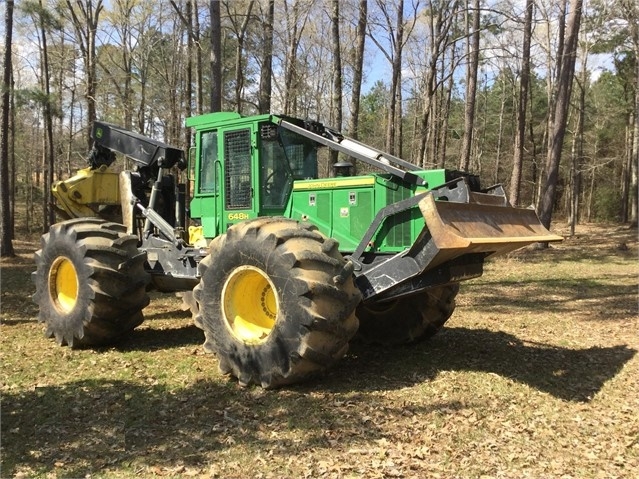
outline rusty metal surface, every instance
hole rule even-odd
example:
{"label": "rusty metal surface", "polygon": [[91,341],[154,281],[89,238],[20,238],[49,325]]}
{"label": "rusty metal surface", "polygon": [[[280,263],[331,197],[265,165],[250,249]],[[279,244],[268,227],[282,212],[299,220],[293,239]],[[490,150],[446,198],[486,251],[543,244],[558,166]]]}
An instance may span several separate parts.
{"label": "rusty metal surface", "polygon": [[418,204],[426,221],[426,225],[439,252],[431,267],[466,253],[488,253],[488,255],[504,254],[527,245],[540,242],[554,242],[563,240],[563,238],[548,231],[540,222],[534,210],[475,203],[460,203],[441,201],[436,201],[432,195],[428,195]]}

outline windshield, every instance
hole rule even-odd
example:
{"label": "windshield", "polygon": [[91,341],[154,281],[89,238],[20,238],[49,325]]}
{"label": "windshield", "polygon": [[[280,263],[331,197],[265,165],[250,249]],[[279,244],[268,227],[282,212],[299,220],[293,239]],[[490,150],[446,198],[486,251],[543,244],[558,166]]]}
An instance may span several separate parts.
{"label": "windshield", "polygon": [[276,135],[262,135],[260,145],[260,159],[262,203],[264,207],[283,207],[287,202],[294,180],[303,179],[312,179],[317,178],[317,152],[315,143],[293,132],[278,127]]}

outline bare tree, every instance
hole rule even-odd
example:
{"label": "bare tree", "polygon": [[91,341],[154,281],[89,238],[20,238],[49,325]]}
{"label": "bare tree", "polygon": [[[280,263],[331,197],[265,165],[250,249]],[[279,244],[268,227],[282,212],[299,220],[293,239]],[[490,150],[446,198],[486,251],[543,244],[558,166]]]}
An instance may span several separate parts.
{"label": "bare tree", "polygon": [[1,214],[2,229],[0,247],[0,257],[15,256],[12,242],[13,234],[10,200],[13,194],[9,186],[9,119],[11,82],[12,62],[13,9],[14,5],[13,0],[7,0],[5,11],[5,47],[3,63],[2,102],[1,108],[0,131],[0,182]]}
{"label": "bare tree", "polygon": [[[112,20],[114,35],[119,36],[118,48],[114,49],[115,55],[110,58],[110,65],[105,65],[101,62],[99,57],[96,58],[103,70],[112,81],[113,87],[117,92],[122,102],[124,127],[128,129],[132,128],[133,118],[133,112],[132,99],[133,91],[132,87],[133,67],[133,57],[137,44],[133,36],[132,27],[133,14],[135,7],[135,2],[131,0],[116,0],[113,4],[114,9],[111,13],[110,17]],[[118,70],[123,74],[116,77],[111,73]]]}
{"label": "bare tree", "polygon": [[46,160],[46,175],[43,199],[43,231],[46,232],[51,224],[55,223],[55,215],[51,203],[51,187],[53,183],[54,174],[54,161],[55,157],[53,135],[53,114],[51,104],[49,55],[47,41],[47,28],[51,25],[47,25],[49,17],[47,12],[45,12],[42,0],[39,0],[39,23],[41,39],[41,60],[42,82],[44,94],[44,100],[43,105],[45,126],[44,149],[43,149]]}
{"label": "bare tree", "polygon": [[[191,0],[186,0],[185,14],[182,14],[181,7],[173,0],[169,0],[172,7],[181,20],[186,29],[187,37],[187,53],[186,90],[185,113],[187,117],[192,115],[193,111],[193,57],[195,52],[196,97],[195,102],[196,114],[201,115],[203,111],[202,65],[202,46],[200,40],[200,35],[198,5],[197,1]],[[185,130],[186,144],[190,146],[190,134]]]}
{"label": "bare tree", "polygon": [[[341,55],[340,34],[339,21],[340,15],[339,4],[339,0],[331,0],[331,33],[333,58],[332,67],[332,97],[331,106],[332,126],[338,130],[342,130],[342,68]],[[338,160],[338,152],[333,150],[330,153],[330,166],[334,165]]]}
{"label": "bare tree", "polygon": [[[455,48],[455,42],[451,37],[451,31],[454,27],[459,0],[447,0],[431,6],[427,19],[428,38],[428,49],[423,52],[427,59],[423,72],[418,75],[420,79],[420,90],[421,112],[418,123],[417,134],[418,140],[417,151],[415,155],[416,163],[424,167],[436,161],[434,157],[429,163],[428,154],[428,140],[433,144],[438,133],[434,119],[436,96],[440,85],[448,81],[447,97],[442,103],[445,110],[441,113],[446,115],[442,128],[447,129],[447,114],[452,92],[454,67],[456,63]],[[450,56],[446,58],[446,50],[450,50]],[[443,67],[449,63],[448,71]],[[439,159],[442,164],[444,160],[443,156]],[[441,154],[445,155],[445,147]],[[438,78],[438,71],[442,77]]]}
{"label": "bare tree", "polygon": [[286,47],[284,67],[284,80],[283,105],[285,114],[296,114],[298,106],[299,83],[298,67],[298,52],[303,32],[309,19],[309,13],[313,4],[312,0],[305,2],[301,0],[292,0],[290,7],[288,1],[284,3],[285,25],[285,37]]}
{"label": "bare tree", "polygon": [[[376,4],[382,18],[380,19],[371,18],[368,23],[369,27],[369,36],[391,65],[391,77],[389,101],[386,131],[386,150],[393,155],[400,146],[402,139],[396,132],[401,129],[402,106],[401,101],[402,57],[404,49],[415,27],[418,15],[419,1],[413,0],[410,5],[411,10],[405,23],[404,1],[400,0],[394,4],[381,0],[377,0]],[[386,41],[379,38],[380,34],[386,34]],[[389,46],[385,46],[385,41]]]}
{"label": "bare tree", "polygon": [[383,17],[381,21],[377,22],[369,22],[369,25],[373,26],[386,32],[388,37],[389,48],[382,44],[379,40],[376,33],[372,31],[369,32],[370,37],[380,50],[391,65],[391,74],[390,93],[386,131],[385,149],[391,154],[395,154],[396,138],[396,125],[398,90],[400,89],[402,56],[403,48],[405,43],[404,38],[404,1],[400,0],[396,3],[393,12],[390,8],[392,4],[381,0],[377,0],[377,6]]}
{"label": "bare tree", "polygon": [[[358,12],[358,16],[355,33],[355,42],[352,63],[353,73],[350,106],[350,112],[349,135],[355,139],[359,139],[359,128],[360,106],[363,72],[365,46],[368,11],[368,0],[359,0]],[[356,172],[357,166],[354,159],[352,159],[354,173]]]}
{"label": "bare tree", "polygon": [[518,94],[517,113],[517,129],[515,137],[515,145],[513,161],[513,167],[510,184],[510,203],[518,206],[520,193],[525,139],[528,92],[530,80],[530,57],[532,30],[532,24],[534,9],[534,4],[533,0],[526,0],[526,10],[524,24],[524,34],[522,52],[522,59],[520,85]]}
{"label": "bare tree", "polygon": [[67,10],[71,18],[76,36],[76,40],[81,52],[84,64],[85,86],[85,96],[87,104],[87,142],[89,149],[92,145],[91,134],[93,124],[96,119],[96,94],[97,82],[96,69],[97,65],[96,46],[96,42],[97,28],[100,15],[103,9],[103,4],[102,0],[97,0],[94,5],[93,0],[76,0],[75,4],[70,0],[65,0]]}
{"label": "bare tree", "polygon": [[218,112],[222,110],[222,41],[220,4],[220,0],[210,0],[210,6],[211,28],[211,55],[210,59],[211,79],[210,91],[211,91],[210,112]]}
{"label": "bare tree", "polygon": [[571,152],[571,162],[570,175],[571,183],[570,206],[569,210],[570,214],[569,222],[570,226],[570,236],[574,235],[577,222],[579,218],[579,195],[581,191],[582,177],[582,168],[584,153],[584,134],[585,112],[585,100],[588,77],[587,64],[588,54],[586,45],[583,52],[581,70],[581,78],[577,79],[578,94],[577,114],[575,132],[574,130]]}
{"label": "bare tree", "polygon": [[44,173],[42,202],[43,220],[42,227],[45,232],[56,219],[51,204],[52,199],[50,191],[54,176],[55,156],[53,134],[53,103],[51,91],[51,72],[49,55],[48,34],[52,29],[59,28],[59,23],[49,10],[47,10],[41,0],[36,1],[25,1],[22,5],[23,11],[30,16],[36,29],[39,47],[40,71],[39,79],[41,92],[38,96],[38,103],[41,108],[44,125],[44,135],[42,135],[42,169]]}
{"label": "bare tree", "polygon": [[[466,87],[464,131],[460,162],[460,169],[463,171],[468,171],[470,160],[473,137],[477,84],[477,76],[479,60],[480,28],[480,0],[474,0],[472,16],[472,27],[470,27],[470,23],[467,19],[467,51],[468,59],[466,81]],[[467,2],[467,15],[470,16],[470,6]]]}
{"label": "bare tree", "polygon": [[559,174],[559,166],[561,158],[571,92],[575,66],[577,44],[580,26],[583,0],[571,0],[566,28],[566,37],[557,60],[562,63],[559,69],[560,73],[557,84],[557,93],[554,110],[553,127],[551,138],[551,147],[548,152],[546,164],[546,177],[538,213],[542,224],[548,228],[550,227]]}
{"label": "bare tree", "polygon": [[[442,86],[446,78],[448,79],[447,84],[442,93],[442,99],[440,102],[439,116],[440,122],[438,140],[433,141],[433,143],[437,142],[434,151],[433,158],[438,158],[437,163],[439,168],[445,168],[448,136],[449,119],[451,108],[451,102],[454,85],[454,75],[452,74],[453,66],[456,61],[456,50],[454,42],[449,50],[450,56],[451,72],[446,73],[442,65],[441,80]],[[436,136],[437,132],[433,130],[432,135]],[[442,64],[446,60],[442,57]]]}
{"label": "bare tree", "polygon": [[242,94],[244,86],[245,77],[243,67],[243,63],[244,45],[248,26],[251,19],[251,14],[255,1],[250,0],[247,5],[244,12],[240,13],[234,8],[231,12],[230,4],[237,5],[239,2],[225,2],[226,11],[231,24],[231,28],[236,37],[235,80],[235,103],[237,112],[242,114]]}
{"label": "bare tree", "polygon": [[[185,116],[188,117],[192,116],[193,96],[193,59],[194,45],[193,22],[193,0],[186,0],[186,11],[187,49],[186,91],[185,92]],[[189,131],[185,129],[185,139],[186,149],[190,148],[191,135]]]}
{"label": "bare tree", "polygon": [[196,113],[200,116],[203,112],[203,94],[204,90],[203,79],[203,68],[202,53],[203,47],[201,41],[199,14],[198,2],[194,0],[193,5],[194,22],[193,25],[193,40],[195,44],[196,70]]}
{"label": "bare tree", "polygon": [[638,223],[639,213],[638,183],[639,161],[639,9],[633,0],[621,0],[621,10],[628,23],[629,27],[635,66],[634,91],[635,95],[634,102],[634,110],[630,117],[631,134],[629,143],[627,147],[627,164],[626,168],[629,184],[628,195],[622,199],[629,210],[626,214],[628,220],[632,226],[636,227]]}
{"label": "bare tree", "polygon": [[258,105],[258,109],[259,113],[269,113],[271,108],[272,78],[273,47],[274,41],[274,33],[273,29],[274,15],[274,0],[268,0],[267,12],[263,21],[263,41],[262,62],[260,74]]}

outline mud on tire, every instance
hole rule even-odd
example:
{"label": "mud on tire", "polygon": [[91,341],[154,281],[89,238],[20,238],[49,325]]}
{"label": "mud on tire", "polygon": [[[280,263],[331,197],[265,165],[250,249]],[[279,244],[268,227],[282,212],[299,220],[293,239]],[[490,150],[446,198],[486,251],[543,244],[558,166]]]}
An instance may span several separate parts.
{"label": "mud on tire", "polygon": [[149,281],[149,276],[144,269],[145,254],[140,254],[137,248],[137,237],[126,233],[125,226],[95,218],[81,218],[55,224],[41,239],[41,249],[35,253],[36,271],[31,275],[37,289],[32,299],[40,306],[38,320],[46,324],[46,336],[55,338],[58,344],[73,347],[108,344],[143,322],[142,310],[150,301],[145,287]]}
{"label": "mud on tire", "polygon": [[358,324],[354,311],[361,298],[349,272],[344,270],[345,262],[338,250],[337,242],[322,235],[315,226],[283,218],[259,218],[232,227],[224,234],[211,242],[209,255],[200,263],[201,281],[193,291],[200,306],[198,321],[205,331],[205,349],[217,354],[221,372],[236,376],[242,385],[253,383],[269,388],[300,381],[331,366],[346,353],[349,341],[356,331]]}
{"label": "mud on tire", "polygon": [[455,298],[459,290],[459,284],[454,284],[427,289],[422,292],[402,298],[383,302],[361,303],[356,310],[360,325],[357,336],[365,342],[387,345],[396,345],[410,343],[433,336],[444,324],[452,314],[455,308]]}

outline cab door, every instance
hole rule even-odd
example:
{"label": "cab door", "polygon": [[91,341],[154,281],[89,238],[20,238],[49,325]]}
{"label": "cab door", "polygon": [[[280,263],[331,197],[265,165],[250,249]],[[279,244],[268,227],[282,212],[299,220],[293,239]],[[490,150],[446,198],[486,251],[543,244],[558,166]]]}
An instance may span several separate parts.
{"label": "cab door", "polygon": [[200,221],[202,230],[201,234],[207,238],[213,238],[219,234],[220,228],[218,215],[220,210],[221,181],[222,173],[221,153],[218,130],[197,132],[196,144],[195,181],[193,197],[190,206],[192,219]]}
{"label": "cab door", "polygon": [[243,128],[223,131],[223,181],[222,185],[223,213],[220,218],[221,234],[234,224],[256,217],[254,182],[254,171],[252,160],[254,148],[252,142],[252,129],[248,126]]}

